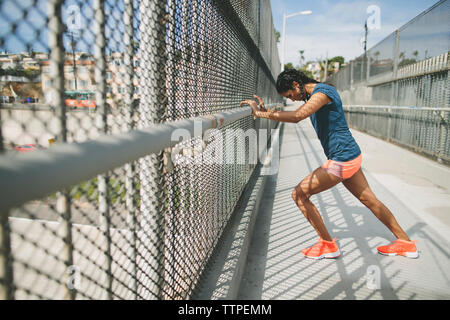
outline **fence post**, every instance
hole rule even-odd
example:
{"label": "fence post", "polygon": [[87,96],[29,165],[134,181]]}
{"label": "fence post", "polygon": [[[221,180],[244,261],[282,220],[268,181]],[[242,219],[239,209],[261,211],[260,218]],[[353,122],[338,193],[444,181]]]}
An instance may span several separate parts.
{"label": "fence post", "polygon": [[[51,0],[48,5],[49,25],[50,66],[51,88],[52,106],[55,111],[59,121],[57,137],[57,141],[61,143],[67,142],[67,112],[64,100],[65,81],[64,74],[64,52],[63,35],[65,28],[61,19],[63,0]],[[63,190],[57,193],[57,202],[56,209],[60,217],[60,220],[63,225],[63,238],[64,244],[63,259],[67,268],[73,265],[73,245],[71,215],[71,199],[68,190]],[[70,288],[68,285],[68,279],[66,279],[64,289],[64,299],[75,299],[76,295],[76,288]]]}
{"label": "fence post", "polygon": [[366,126],[366,117],[367,119],[366,108],[364,107],[362,107],[363,120],[362,123],[362,131],[366,132],[370,132],[369,131]]}
{"label": "fence post", "polygon": [[[124,76],[125,88],[124,102],[126,108],[125,115],[126,129],[131,131],[135,129],[134,120],[135,111],[134,94],[134,82],[135,66],[133,57],[135,56],[133,19],[134,9],[133,0],[124,0],[125,10],[124,9],[123,19],[125,27],[124,38],[125,51],[124,54],[124,59],[126,71]],[[137,301],[138,293],[137,263],[136,256],[137,250],[136,246],[137,240],[136,228],[137,224],[136,209],[136,204],[134,194],[136,191],[136,184],[134,178],[136,173],[135,166],[135,162],[125,164],[125,200],[127,211],[127,216],[126,221],[129,229],[127,239],[131,244],[131,275],[133,280],[132,287],[133,298]]]}
{"label": "fence post", "polygon": [[[97,123],[97,127],[101,133],[106,134],[108,130],[107,121],[106,86],[106,54],[105,56],[106,45],[105,24],[106,26],[105,7],[105,0],[94,0],[93,4],[94,14],[94,32],[95,36],[94,55],[96,64],[95,73],[95,79],[97,88],[96,97],[96,104],[98,109]],[[106,245],[105,252],[105,258],[106,264],[105,268],[106,284],[106,299],[113,300],[112,285],[113,280],[112,271],[112,264],[111,245],[112,241],[110,232],[111,226],[110,210],[108,188],[110,174],[106,173],[98,176],[99,206],[100,221],[99,222],[100,228],[103,232],[104,240]]]}
{"label": "fence post", "polygon": [[11,249],[10,227],[9,222],[9,212],[0,212],[0,300],[14,300],[14,289],[13,264]]}
{"label": "fence post", "polygon": [[350,61],[350,90],[354,89],[353,88],[353,83],[354,81],[353,77],[354,61]]}
{"label": "fence post", "polygon": [[387,112],[386,112],[388,119],[387,130],[387,134],[386,140],[389,142],[391,142],[391,129],[392,121],[391,108],[387,108]]}
{"label": "fence post", "polygon": [[440,114],[441,121],[440,122],[440,140],[439,149],[437,157],[437,161],[440,163],[444,162],[443,161],[442,157],[443,158],[445,151],[446,131],[446,127],[447,123],[445,119],[445,111],[441,111]]}
{"label": "fence post", "polygon": [[[163,174],[163,152],[140,158],[140,211],[141,217],[138,250],[139,280],[140,284],[138,293],[144,299],[163,299],[164,271],[164,202],[162,197],[164,193]],[[163,122],[163,114],[166,108],[165,85],[165,72],[161,72],[161,68],[166,68],[165,53],[165,40],[166,30],[164,21],[165,11],[165,4],[156,0],[142,0],[139,7],[140,17],[140,42],[139,49],[142,61],[141,76],[141,86],[142,90],[139,108],[140,115],[139,120],[139,128],[149,127],[153,124]]]}
{"label": "fence post", "polygon": [[367,67],[366,72],[366,82],[369,82],[370,74],[370,60],[371,62],[370,55],[370,51],[371,50],[367,51],[367,64],[366,69]]}
{"label": "fence post", "polygon": [[391,105],[397,104],[396,103],[396,98],[398,95],[398,68],[399,48],[399,41],[400,31],[396,29],[395,34],[395,46],[394,50],[393,71],[393,76],[392,81],[393,79],[391,90]]}

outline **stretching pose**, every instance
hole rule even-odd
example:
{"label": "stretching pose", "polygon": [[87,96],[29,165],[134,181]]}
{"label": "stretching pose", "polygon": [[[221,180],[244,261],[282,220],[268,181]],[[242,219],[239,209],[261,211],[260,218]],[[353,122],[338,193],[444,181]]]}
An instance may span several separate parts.
{"label": "stretching pose", "polygon": [[310,200],[311,196],[331,188],[341,182],[357,198],[390,230],[397,239],[392,244],[378,247],[378,252],[387,255],[400,255],[412,258],[418,258],[418,251],[415,244],[400,226],[391,212],[372,192],[361,169],[362,156],[360,148],[354,139],[348,127],[344,114],[340,97],[336,89],[332,86],[318,82],[305,76],[302,72],[295,70],[285,70],[278,77],[276,85],[277,90],[281,95],[294,101],[304,101],[306,102],[295,111],[281,111],[267,110],[261,98],[255,95],[258,104],[253,100],[243,100],[240,105],[248,104],[252,108],[254,116],[285,122],[291,122],[296,123],[309,117],[320,141],[328,160],[321,166],[316,169],[299,183],[292,192],[292,197],[296,204],[320,237],[318,243],[301,251],[306,257],[315,259],[340,257],[340,252],[336,238],[332,239],[324,223],[318,210]]}

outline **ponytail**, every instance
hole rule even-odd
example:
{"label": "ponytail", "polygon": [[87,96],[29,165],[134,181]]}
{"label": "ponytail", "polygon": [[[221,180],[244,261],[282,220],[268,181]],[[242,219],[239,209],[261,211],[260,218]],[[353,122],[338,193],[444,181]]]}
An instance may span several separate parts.
{"label": "ponytail", "polygon": [[303,72],[293,69],[289,69],[280,73],[277,79],[276,86],[277,92],[281,94],[291,89],[293,89],[292,84],[294,81],[300,84],[301,87],[306,84],[311,83],[319,83],[319,82],[306,76]]}

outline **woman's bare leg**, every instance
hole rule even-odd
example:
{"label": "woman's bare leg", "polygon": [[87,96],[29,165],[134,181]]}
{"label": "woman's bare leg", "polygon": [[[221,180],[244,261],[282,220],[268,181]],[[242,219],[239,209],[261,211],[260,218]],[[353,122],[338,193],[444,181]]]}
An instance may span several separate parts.
{"label": "woman's bare leg", "polygon": [[393,233],[396,238],[403,240],[410,241],[409,237],[405,232],[400,226],[392,213],[382,202],[378,200],[370,188],[366,179],[361,169],[359,169],[352,177],[348,179],[343,181],[344,186],[357,198],[368,208],[369,208],[376,217]]}
{"label": "woman's bare leg", "polygon": [[312,202],[308,199],[313,195],[319,193],[332,187],[341,182],[342,179],[326,172],[323,168],[319,167],[299,183],[294,189],[291,196],[301,211],[316,231],[321,238],[327,241],[332,241],[332,239],[326,228],[321,216],[319,212]]}

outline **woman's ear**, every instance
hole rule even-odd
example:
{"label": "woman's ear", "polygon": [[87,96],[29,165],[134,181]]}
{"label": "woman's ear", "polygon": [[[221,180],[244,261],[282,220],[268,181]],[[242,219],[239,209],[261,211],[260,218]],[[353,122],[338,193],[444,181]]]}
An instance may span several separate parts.
{"label": "woman's ear", "polygon": [[291,87],[292,85],[293,90],[294,88],[295,90],[300,88],[300,86],[298,82],[294,81],[293,80]]}

